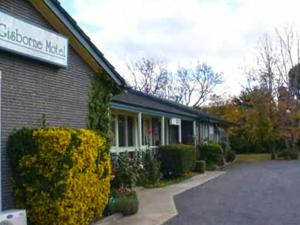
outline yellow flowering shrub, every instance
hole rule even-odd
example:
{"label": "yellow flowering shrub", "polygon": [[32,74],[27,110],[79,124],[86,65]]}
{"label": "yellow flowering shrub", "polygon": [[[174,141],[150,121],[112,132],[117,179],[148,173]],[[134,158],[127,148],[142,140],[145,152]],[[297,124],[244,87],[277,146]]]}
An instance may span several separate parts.
{"label": "yellow flowering shrub", "polygon": [[38,129],[21,129],[10,136],[9,143],[9,153],[15,180],[14,193],[17,206],[26,209],[30,223],[34,225],[84,225],[88,224],[95,218],[101,216],[109,196],[110,186],[110,178],[111,168],[109,152],[109,147],[105,139],[95,132],[90,130],[83,129],[45,128]]}

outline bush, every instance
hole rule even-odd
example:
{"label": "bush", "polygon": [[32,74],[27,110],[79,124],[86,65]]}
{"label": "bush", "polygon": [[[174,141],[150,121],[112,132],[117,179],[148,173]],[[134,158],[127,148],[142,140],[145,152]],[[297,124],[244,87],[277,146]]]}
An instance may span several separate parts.
{"label": "bush", "polygon": [[132,215],[138,212],[138,200],[136,192],[134,191],[129,190],[124,193],[120,193],[120,191],[115,191],[110,200],[107,207],[108,208],[109,214],[120,213],[121,213],[125,216]]}
{"label": "bush", "polygon": [[195,170],[194,168],[195,172],[197,172],[204,173],[206,169],[206,162],[203,160],[197,160],[195,166]]}
{"label": "bush", "polygon": [[15,132],[9,137],[8,150],[11,162],[14,180],[14,189],[13,191],[18,208],[26,208],[30,224],[37,225],[60,225],[87,224],[96,217],[100,217],[108,199],[110,190],[110,174],[111,168],[109,152],[109,147],[106,143],[105,139],[93,131],[82,129],[65,129],[61,128],[37,129],[28,129],[24,128]]}
{"label": "bush", "polygon": [[204,143],[206,144],[198,145],[198,148],[197,146],[199,158],[200,160],[204,160],[208,163],[210,164],[212,163],[221,166],[224,164],[223,154],[223,150],[221,146],[219,144],[211,143]]}
{"label": "bush", "polygon": [[215,163],[211,162],[207,162],[206,165],[206,170],[209,171],[215,171],[217,169],[217,165]]}
{"label": "bush", "polygon": [[154,154],[151,154],[150,150],[148,150],[144,153],[143,158],[143,169],[144,167],[143,173],[144,183],[149,184],[154,184],[158,182],[160,180],[161,176],[160,167],[160,163],[157,158]]}
{"label": "bush", "polygon": [[170,145],[160,146],[158,149],[159,155],[161,162],[161,170],[163,174],[165,177],[172,176],[180,176],[194,169],[195,165],[196,156],[194,147],[190,145],[186,145],[180,144],[177,145],[173,144],[175,145]]}
{"label": "bush", "polygon": [[132,156],[131,157],[129,152],[125,152],[118,155],[113,163],[113,169],[115,176],[113,180],[112,181],[112,188],[118,189],[119,188],[131,188],[135,185],[139,178],[141,172],[143,168],[142,167],[142,162],[139,158],[140,156],[136,154]]}
{"label": "bush", "polygon": [[226,162],[233,162],[234,161],[236,157],[236,153],[234,151],[230,150],[231,151],[226,152],[225,158]]}
{"label": "bush", "polygon": [[278,154],[278,158],[283,158],[285,160],[297,160],[299,158],[299,154],[298,150],[294,149],[287,149],[285,150],[284,150]]}

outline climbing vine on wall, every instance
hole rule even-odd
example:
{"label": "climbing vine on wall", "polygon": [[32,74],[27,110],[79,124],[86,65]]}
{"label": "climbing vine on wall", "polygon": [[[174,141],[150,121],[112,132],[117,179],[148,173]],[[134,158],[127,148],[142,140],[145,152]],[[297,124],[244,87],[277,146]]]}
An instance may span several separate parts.
{"label": "climbing vine on wall", "polygon": [[121,90],[119,86],[109,77],[103,72],[101,72],[93,76],[91,82],[91,87],[89,95],[89,112],[87,124],[88,128],[100,132],[104,137],[109,138],[110,130],[111,112],[110,105],[111,99],[114,94],[118,94]]}

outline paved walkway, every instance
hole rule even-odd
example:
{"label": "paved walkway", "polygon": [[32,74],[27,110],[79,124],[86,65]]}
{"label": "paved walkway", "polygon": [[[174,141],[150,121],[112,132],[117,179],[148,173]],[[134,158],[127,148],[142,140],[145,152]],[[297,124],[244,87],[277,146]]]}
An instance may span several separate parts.
{"label": "paved walkway", "polygon": [[177,215],[177,212],[174,201],[174,196],[183,192],[190,189],[205,183],[225,173],[223,172],[207,172],[204,174],[195,176],[181,183],[173,185],[168,186],[164,188],[146,189],[138,193],[139,203],[140,204],[138,213],[132,216],[124,217],[117,217],[116,219],[105,221],[100,221],[93,225],[158,225],[162,224],[171,218]]}
{"label": "paved walkway", "polygon": [[175,200],[179,215],[165,223],[165,225],[300,225],[300,161],[271,161],[273,162],[234,165],[227,173],[219,178],[181,194],[176,196]]}

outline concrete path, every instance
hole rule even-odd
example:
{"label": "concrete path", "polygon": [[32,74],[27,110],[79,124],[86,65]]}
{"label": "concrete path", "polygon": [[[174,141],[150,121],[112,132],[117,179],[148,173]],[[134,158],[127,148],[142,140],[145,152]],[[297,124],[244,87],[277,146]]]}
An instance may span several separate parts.
{"label": "concrete path", "polygon": [[219,178],[174,197],[179,214],[170,220],[164,225],[300,225],[300,161],[272,161],[264,163],[259,163],[235,165],[228,170],[227,173]]}
{"label": "concrete path", "polygon": [[171,218],[177,215],[177,210],[175,206],[174,200],[174,196],[183,192],[190,189],[205,183],[225,173],[221,172],[207,172],[204,174],[195,176],[183,182],[178,184],[172,185],[162,188],[146,189],[138,193],[139,203],[139,209],[138,213],[132,216],[124,217],[117,217],[117,218],[104,221],[100,221],[93,225],[158,225],[162,224]]}

